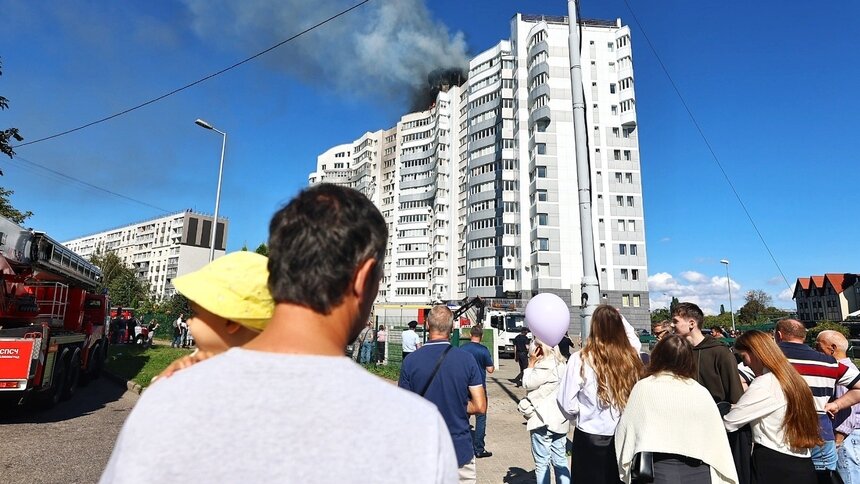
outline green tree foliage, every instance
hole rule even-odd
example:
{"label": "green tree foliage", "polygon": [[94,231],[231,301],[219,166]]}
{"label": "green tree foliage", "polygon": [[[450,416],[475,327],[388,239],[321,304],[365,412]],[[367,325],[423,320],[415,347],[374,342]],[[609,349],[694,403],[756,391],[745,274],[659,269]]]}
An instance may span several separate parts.
{"label": "green tree foliage", "polygon": [[[10,144],[11,140],[19,141],[23,141],[23,137],[19,133],[18,128],[9,128],[0,130],[0,151],[11,158],[16,154]],[[0,110],[8,109],[9,104],[7,98],[0,96]],[[2,75],[2,70],[0,70],[0,75]],[[2,63],[0,63],[0,67],[2,67]]]}
{"label": "green tree foliage", "polygon": [[724,312],[718,315],[706,315],[704,318],[704,328],[711,328],[715,326],[725,329],[731,329],[732,325],[732,321],[731,314],[727,312]]}
{"label": "green tree foliage", "polygon": [[151,305],[148,287],[137,278],[133,270],[125,265],[121,259],[114,252],[108,252],[103,255],[97,252],[91,256],[90,261],[101,269],[103,277],[99,289],[107,288],[113,305],[134,308]]}
{"label": "green tree foliage", "polygon": [[725,308],[723,304],[721,304],[719,314],[721,315],[725,313]]}
{"label": "green tree foliage", "polygon": [[265,243],[261,243],[255,250],[256,253],[264,256],[268,257],[269,251],[268,247]]}
{"label": "green tree foliage", "polygon": [[745,303],[738,312],[738,319],[744,324],[752,324],[767,318],[769,312],[768,309],[771,305],[772,300],[771,296],[761,290],[749,290],[745,296]]}
{"label": "green tree foliage", "polygon": [[21,225],[34,214],[30,211],[21,211],[13,207],[10,200],[10,196],[15,192],[13,191],[0,187],[0,215],[20,225]]}
{"label": "green tree foliage", "polygon": [[847,338],[850,336],[848,328],[839,323],[828,321],[819,322],[815,327],[808,330],[806,340],[808,344],[814,344],[819,333],[826,330],[834,330],[839,332]]}
{"label": "green tree foliage", "polygon": [[664,320],[670,320],[671,318],[670,311],[666,308],[659,308],[651,311],[651,323],[652,325],[660,322]]}
{"label": "green tree foliage", "polygon": [[674,313],[675,309],[680,302],[677,298],[673,296],[670,303],[669,310],[670,315]]}

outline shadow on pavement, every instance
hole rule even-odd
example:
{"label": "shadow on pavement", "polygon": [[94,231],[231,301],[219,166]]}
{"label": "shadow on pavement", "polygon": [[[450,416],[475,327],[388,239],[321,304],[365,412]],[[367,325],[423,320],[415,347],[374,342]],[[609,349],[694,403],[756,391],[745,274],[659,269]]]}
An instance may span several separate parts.
{"label": "shadow on pavement", "polygon": [[509,484],[519,484],[534,483],[536,478],[534,472],[535,471],[527,471],[518,467],[510,467],[503,479],[502,483]]}
{"label": "shadow on pavement", "polygon": [[86,386],[78,388],[75,394],[68,400],[62,401],[53,408],[46,410],[41,410],[31,404],[20,406],[6,404],[0,408],[0,424],[29,423],[45,423],[66,421],[87,415],[105,407],[110,403],[119,400],[126,391],[125,387],[109,380],[103,376],[99,379],[91,382]]}
{"label": "shadow on pavement", "polygon": [[499,379],[495,377],[490,377],[499,387],[502,390],[509,396],[514,403],[518,404],[521,398],[513,392],[503,383]]}

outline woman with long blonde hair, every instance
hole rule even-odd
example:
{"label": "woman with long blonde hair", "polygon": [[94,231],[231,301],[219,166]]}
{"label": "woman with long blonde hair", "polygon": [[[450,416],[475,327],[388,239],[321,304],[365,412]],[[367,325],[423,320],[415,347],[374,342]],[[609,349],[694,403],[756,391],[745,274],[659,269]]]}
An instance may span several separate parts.
{"label": "woman with long blonde hair", "polygon": [[626,405],[630,392],[643,373],[643,363],[628,339],[620,313],[612,306],[600,304],[593,314],[591,324],[591,331],[581,351],[571,356],[558,396],[558,404],[562,411],[576,426],[573,441],[571,469],[573,482],[602,483],[617,483],[619,478],[614,446],[614,435],[620,416]]}
{"label": "woman with long blonde hair", "polygon": [[778,483],[813,484],[817,481],[814,467],[810,455],[810,448],[822,443],[819,433],[818,419],[810,387],[789,362],[770,335],[760,331],[747,331],[735,343],[735,349],[756,375],[748,389],[724,418],[725,427],[731,432],[751,423],[754,443],[751,465],[753,483],[759,484]]}

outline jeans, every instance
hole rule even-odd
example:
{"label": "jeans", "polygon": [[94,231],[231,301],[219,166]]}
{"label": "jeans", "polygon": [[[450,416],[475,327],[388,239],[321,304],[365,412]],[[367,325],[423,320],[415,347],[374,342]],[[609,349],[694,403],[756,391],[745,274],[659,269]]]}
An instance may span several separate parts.
{"label": "jeans", "polygon": [[838,460],[837,465],[837,469],[845,484],[860,484],[860,429],[854,431],[846,437],[841,446],[837,448],[837,454]]}
{"label": "jeans", "polygon": [[831,440],[826,440],[823,445],[813,447],[811,450],[811,457],[816,470],[837,470],[837,457],[835,441]]}
{"label": "jeans", "polygon": [[361,344],[360,353],[360,363],[365,364],[370,362],[374,344],[372,341],[366,341]]}
{"label": "jeans", "polygon": [[564,434],[557,434],[549,431],[547,427],[542,427],[531,431],[532,452],[535,463],[535,472],[537,484],[550,484],[550,479],[549,466],[552,465],[555,471],[556,480],[556,484],[570,484],[570,471],[567,464],[566,451],[566,444],[567,436]]}
{"label": "jeans", "polygon": [[181,336],[174,336],[174,338],[171,346],[174,347],[180,347],[181,345]]}
{"label": "jeans", "polygon": [[476,454],[484,453],[485,449],[486,421],[487,417],[486,414],[477,414],[475,417],[475,426],[472,432],[473,448]]}

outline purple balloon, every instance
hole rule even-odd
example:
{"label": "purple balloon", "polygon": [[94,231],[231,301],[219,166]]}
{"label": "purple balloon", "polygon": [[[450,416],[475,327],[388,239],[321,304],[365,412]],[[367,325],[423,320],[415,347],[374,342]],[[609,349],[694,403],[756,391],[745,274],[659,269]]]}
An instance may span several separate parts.
{"label": "purple balloon", "polygon": [[525,315],[527,324],[532,333],[540,340],[549,346],[556,346],[568,330],[570,319],[570,311],[566,303],[557,295],[550,293],[541,293],[531,299],[526,306]]}

